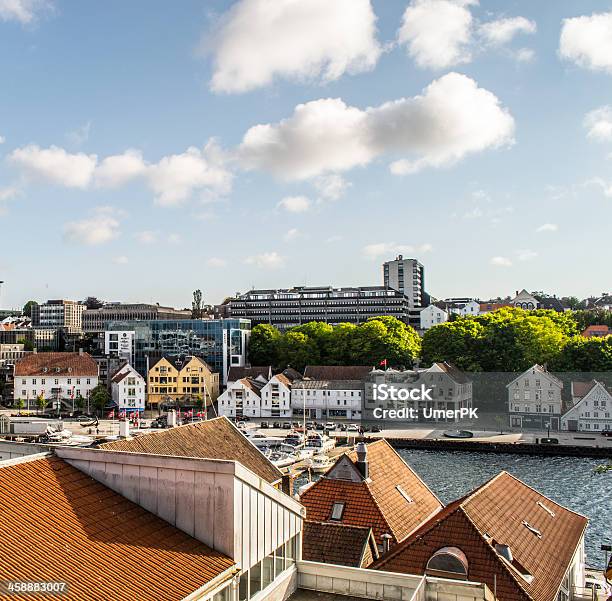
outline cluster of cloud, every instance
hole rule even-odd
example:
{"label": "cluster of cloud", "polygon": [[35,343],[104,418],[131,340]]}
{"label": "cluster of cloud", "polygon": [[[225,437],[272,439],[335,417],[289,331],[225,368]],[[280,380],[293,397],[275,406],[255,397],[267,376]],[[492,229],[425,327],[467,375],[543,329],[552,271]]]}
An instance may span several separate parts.
{"label": "cluster of cloud", "polygon": [[376,17],[369,0],[311,0],[304,2],[297,0],[239,0],[221,19],[217,26],[217,33],[207,41],[208,48],[214,55],[214,68],[211,84],[212,91],[230,93],[243,92],[268,85],[278,77],[307,82],[336,80],[346,73],[356,73],[373,69],[382,51],[376,39]]}
{"label": "cluster of cloud", "polygon": [[118,237],[120,232],[120,223],[119,218],[122,213],[112,207],[98,207],[92,211],[91,217],[80,220],[68,222],[64,228],[64,239],[68,242],[93,246],[103,244],[111,241]]}
{"label": "cluster of cloud", "polygon": [[561,31],[559,53],[561,57],[589,70],[602,71],[612,73],[612,12],[605,12],[564,19]]}
{"label": "cluster of cloud", "polygon": [[363,249],[363,254],[368,258],[373,260],[383,256],[387,256],[399,254],[405,255],[416,254],[420,255],[429,252],[433,249],[432,244],[426,243],[417,246],[407,245],[401,245],[394,242],[382,242],[366,245]]}
{"label": "cluster of cloud", "polygon": [[250,256],[245,259],[244,263],[258,268],[267,269],[276,269],[281,267],[285,264],[285,260],[283,256],[279,255],[276,251],[272,251]]}
{"label": "cluster of cloud", "polygon": [[245,168],[266,170],[283,179],[302,180],[366,165],[382,155],[412,155],[392,162],[391,171],[396,174],[412,173],[428,166],[438,167],[452,164],[468,154],[513,143],[514,120],[493,93],[479,86],[472,78],[456,73],[449,73],[431,83],[420,95],[389,102],[365,110],[347,105],[340,99],[321,99],[298,105],[291,116],[275,124],[260,124],[252,127],[245,133],[237,155]]}
{"label": "cluster of cloud", "polygon": [[15,21],[25,25],[33,22],[40,12],[52,8],[52,4],[46,0],[0,0],[0,20],[5,21]]}
{"label": "cluster of cloud", "polygon": [[304,196],[289,196],[284,198],[278,203],[277,207],[291,213],[301,213],[305,212],[309,210],[312,204],[310,199]]}
{"label": "cluster of cloud", "polygon": [[[522,250],[518,250],[514,252],[517,260],[521,262],[526,262],[530,261],[534,259],[538,256],[538,253],[532,250],[528,249],[524,249]],[[504,256],[494,256],[489,260],[489,264],[498,267],[509,267],[513,266],[514,262],[511,258]]]}
{"label": "cluster of cloud", "polygon": [[[532,34],[536,32],[536,23],[521,16],[509,18],[501,18],[480,24],[473,16],[469,6],[479,4],[474,0],[412,0],[404,13],[398,36],[399,43],[405,47],[408,54],[420,68],[442,69],[470,62],[476,49],[480,47],[499,48],[509,43],[519,34]],[[534,54],[528,49],[521,49],[514,55],[520,60],[528,60]]]}
{"label": "cluster of cloud", "polygon": [[536,229],[536,232],[553,232],[558,231],[558,226],[557,224],[549,223],[544,223]]}
{"label": "cluster of cloud", "polygon": [[585,117],[584,121],[584,125],[587,130],[587,137],[593,139],[600,141],[608,141],[612,140],[612,106],[606,105],[590,111]]}
{"label": "cluster of cloud", "polygon": [[71,153],[57,146],[42,148],[34,144],[15,149],[9,156],[9,161],[21,170],[27,179],[42,180],[69,188],[85,189],[93,186],[103,188],[117,188],[139,178],[143,179],[154,193],[156,203],[162,206],[173,206],[183,203],[197,191],[207,195],[226,195],[231,188],[232,174],[226,166],[224,156],[214,141],[209,141],[203,149],[190,147],[184,153],[165,156],[155,164],[146,163],[139,151],[131,149],[122,154],[109,156],[99,162],[96,154]]}

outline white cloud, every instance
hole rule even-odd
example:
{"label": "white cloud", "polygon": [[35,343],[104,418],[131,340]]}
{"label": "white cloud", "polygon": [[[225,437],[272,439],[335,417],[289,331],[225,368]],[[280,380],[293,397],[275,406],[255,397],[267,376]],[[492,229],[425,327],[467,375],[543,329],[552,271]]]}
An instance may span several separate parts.
{"label": "white cloud", "polygon": [[605,13],[594,13],[589,16],[582,16],[564,19],[561,32],[559,52],[561,57],[571,61],[584,68],[592,70],[601,70],[612,73],[612,12]]}
{"label": "white cloud", "polygon": [[320,195],[320,200],[328,201],[335,201],[342,197],[352,185],[339,174],[330,174],[328,175],[320,176],[315,179],[313,183]]}
{"label": "white cloud", "polygon": [[553,232],[558,230],[558,226],[557,224],[549,223],[545,223],[537,228],[535,232]]}
{"label": "white cloud", "polygon": [[11,199],[15,197],[19,193],[19,189],[15,186],[8,186],[6,187],[0,188],[0,202],[6,201]]}
{"label": "white cloud", "polygon": [[296,213],[300,213],[308,211],[311,205],[311,200],[304,196],[290,196],[284,198],[278,203],[277,207],[289,212]]}
{"label": "white cloud", "polygon": [[490,264],[496,266],[507,267],[512,266],[512,261],[508,258],[501,256],[495,256],[490,259]]}
{"label": "white cloud", "polygon": [[93,213],[92,217],[77,221],[68,222],[64,228],[64,237],[66,241],[79,244],[92,245],[98,245],[106,243],[116,238],[119,234],[119,228],[120,224],[118,218],[119,213],[110,207],[98,207]]}
{"label": "white cloud", "polygon": [[217,268],[221,268],[227,266],[227,262],[223,259],[215,257],[211,257],[206,262],[209,267]]}
{"label": "white cloud", "polygon": [[612,197],[612,183],[606,182],[603,178],[595,177],[585,183],[585,185],[593,185],[598,187],[602,190],[603,194],[607,197]]}
{"label": "white cloud", "polygon": [[[478,4],[478,0],[412,0],[404,12],[401,26],[398,32],[398,42],[406,47],[408,54],[420,68],[443,69],[470,62],[480,42],[482,46],[491,46],[500,47],[512,41],[517,34],[530,34],[536,32],[536,24],[522,16],[498,19],[480,24],[475,20],[469,6]],[[521,60],[517,54],[511,53]]]}
{"label": "white cloud", "polygon": [[253,265],[259,268],[270,269],[275,269],[284,265],[284,258],[275,251],[273,251],[247,257],[244,262],[249,265]]}
{"label": "white cloud", "polygon": [[247,131],[237,153],[246,169],[265,169],[284,179],[305,179],[331,172],[344,171],[370,162],[378,156],[386,154],[414,155],[414,159],[396,161],[391,167],[392,172],[398,174],[413,172],[423,167],[449,165],[466,155],[513,142],[514,120],[496,96],[465,75],[450,73],[431,83],[420,96],[401,99],[364,110],[346,105],[341,99],[322,99],[298,105],[292,116],[275,124],[262,124],[252,127]]}
{"label": "white cloud", "polygon": [[210,87],[216,92],[239,93],[268,85],[278,78],[310,82],[319,80],[328,81],[336,80],[345,73],[358,73],[374,67],[381,53],[381,49],[376,39],[376,17],[369,0],[310,0],[306,2],[293,0],[239,0],[222,18],[218,32],[210,42],[214,56],[214,70]]}
{"label": "white cloud", "polygon": [[168,235],[167,240],[168,243],[174,245],[178,245],[182,244],[183,240],[181,236],[177,233],[173,233]]}
{"label": "white cloud", "polygon": [[486,42],[492,45],[497,46],[509,43],[517,34],[534,34],[537,29],[536,23],[521,16],[518,17],[504,18],[488,22],[481,25],[479,29],[480,34]]}
{"label": "white cloud", "polygon": [[158,240],[158,236],[157,232],[149,230],[138,232],[134,234],[135,239],[142,244],[153,244]]}
{"label": "white cloud", "polygon": [[344,239],[343,236],[339,235],[332,235],[326,239],[326,243],[330,244],[339,242],[343,240]]}
{"label": "white cloud", "polygon": [[6,139],[4,136],[0,136],[0,144],[1,144],[5,143]]}
{"label": "white cloud", "polygon": [[408,255],[413,254],[419,255],[432,251],[432,245],[427,243],[416,246],[408,245],[401,245],[394,242],[383,242],[366,245],[362,250],[365,256],[371,259],[376,259],[382,256],[388,256],[400,254]]}
{"label": "white cloud", "polygon": [[23,24],[28,24],[35,20],[38,12],[51,7],[51,4],[45,0],[0,0],[0,20],[7,21],[16,21]]}
{"label": "white cloud", "polygon": [[122,265],[130,263],[127,257],[122,255],[123,256],[118,256],[113,258],[113,261],[115,264]]}
{"label": "white cloud", "polygon": [[49,181],[56,184],[74,188],[86,188],[90,183],[94,173],[98,156],[81,153],[72,154],[57,146],[51,146],[47,148],[41,148],[37,145],[32,144],[13,151],[9,156],[9,160],[20,168],[28,176]]}
{"label": "white cloud", "polygon": [[518,260],[524,262],[529,261],[537,257],[538,253],[534,251],[527,249],[523,249],[525,250],[520,250],[516,251],[516,253]]}
{"label": "white cloud", "polygon": [[593,110],[586,114],[584,121],[584,125],[587,130],[587,137],[590,138],[602,141],[612,140],[612,106],[606,105]]}
{"label": "white cloud", "polygon": [[95,172],[95,180],[97,185],[101,187],[112,188],[121,186],[133,179],[144,175],[147,168],[140,151],[132,149],[128,149],[122,154],[109,156],[104,159],[97,168]]}
{"label": "white cloud", "polygon": [[401,27],[398,33],[399,44],[406,45],[409,56],[422,68],[440,69],[468,62],[472,59],[469,45],[471,41],[472,15],[468,8],[462,3],[449,0],[412,0],[404,13]]}
{"label": "white cloud", "polygon": [[228,193],[231,188],[232,174],[225,168],[223,156],[214,141],[210,141],[202,150],[195,147],[191,147],[181,154],[163,157],[158,163],[149,167],[147,173],[149,184],[156,196],[155,202],[162,206],[175,206],[184,202],[197,190],[214,195]]}
{"label": "white cloud", "polygon": [[284,234],[283,239],[284,241],[289,242],[301,237],[301,232],[296,228],[291,228]]}
{"label": "white cloud", "polygon": [[535,51],[529,48],[519,48],[514,54],[517,61],[523,63],[528,63],[533,61],[535,57]]}

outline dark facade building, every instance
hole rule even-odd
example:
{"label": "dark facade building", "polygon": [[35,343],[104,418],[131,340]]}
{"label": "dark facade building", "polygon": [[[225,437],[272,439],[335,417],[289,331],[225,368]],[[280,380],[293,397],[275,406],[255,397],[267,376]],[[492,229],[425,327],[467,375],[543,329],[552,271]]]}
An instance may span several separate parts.
{"label": "dark facade building", "polygon": [[82,320],[83,332],[94,333],[105,331],[107,323],[117,321],[139,321],[189,319],[191,318],[191,310],[181,310],[154,304],[147,304],[139,303],[135,304],[115,303],[109,303],[98,309],[87,309],[83,311]]}

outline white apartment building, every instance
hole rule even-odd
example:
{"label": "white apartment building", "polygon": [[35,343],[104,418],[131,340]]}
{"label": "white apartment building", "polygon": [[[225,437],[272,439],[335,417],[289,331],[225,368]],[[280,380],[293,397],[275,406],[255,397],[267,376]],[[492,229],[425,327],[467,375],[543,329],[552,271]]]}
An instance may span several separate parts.
{"label": "white apartment building", "polygon": [[42,395],[46,400],[60,401],[68,408],[72,408],[72,400],[81,397],[85,400],[98,384],[98,365],[90,355],[81,351],[74,353],[60,353],[56,352],[42,353],[33,352],[16,362],[14,369],[14,399],[33,400]]}
{"label": "white apartment building", "polygon": [[292,380],[282,373],[273,376],[261,389],[260,404],[260,415],[257,417],[268,418],[274,418],[279,417],[288,418],[292,417],[291,406],[291,400]]}
{"label": "white apartment building", "polygon": [[261,417],[261,392],[264,385],[261,381],[246,377],[232,383],[218,398],[218,411],[220,416],[225,416],[231,419],[244,417],[253,418]]}
{"label": "white apartment building", "polygon": [[592,387],[586,392],[585,396],[580,399],[565,413],[561,416],[561,429],[565,431],[573,431],[597,433],[603,430],[612,430],[612,396],[603,383],[594,380]]}
{"label": "white apartment building", "polygon": [[364,382],[357,380],[313,380],[305,379],[293,382],[291,398],[292,415],[301,417],[306,413],[306,418],[321,420],[335,420],[339,419],[356,420],[361,420]]}
{"label": "white apartment building", "polygon": [[433,304],[432,304],[420,311],[420,330],[427,330],[434,326],[448,321],[449,316],[447,312]]}
{"label": "white apartment building", "polygon": [[508,393],[509,423],[510,427],[522,429],[526,428],[546,430],[549,426],[551,430],[559,430],[562,407],[561,393],[564,385],[558,378],[551,374],[543,367],[536,364],[517,377],[506,386]]}
{"label": "white apartment building", "polygon": [[111,381],[111,391],[112,399],[119,410],[132,411],[144,411],[145,407],[145,380],[131,365],[126,364],[116,372]]}

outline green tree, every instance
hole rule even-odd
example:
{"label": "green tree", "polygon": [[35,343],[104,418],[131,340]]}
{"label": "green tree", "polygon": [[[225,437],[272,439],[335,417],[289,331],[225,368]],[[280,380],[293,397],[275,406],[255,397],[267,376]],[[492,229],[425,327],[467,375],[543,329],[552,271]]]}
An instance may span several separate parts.
{"label": "green tree", "polygon": [[80,411],[82,411],[85,405],[85,401],[81,394],[78,394],[75,399],[75,407]]}
{"label": "green tree", "polygon": [[25,304],[22,310],[23,315],[31,318],[32,316],[32,310],[34,306],[38,304],[35,300],[30,300],[25,303]]}
{"label": "green tree", "polygon": [[481,358],[481,341],[484,330],[483,324],[473,318],[462,318],[457,320],[436,325],[425,332],[422,342],[422,360],[425,365],[429,365],[435,362],[442,362],[447,361],[466,371],[482,371]]}
{"label": "green tree", "polygon": [[578,334],[583,330],[579,328],[575,315],[572,311],[560,312],[552,310],[542,309],[538,309],[530,312],[531,316],[542,317],[547,317],[561,329],[565,336],[572,337]]}
{"label": "green tree", "polygon": [[15,406],[18,410],[18,415],[21,415],[21,410],[24,408],[25,404],[23,400],[24,399],[18,398],[15,402]]}
{"label": "green tree", "polygon": [[109,393],[106,387],[102,384],[98,384],[95,388],[91,390],[90,399],[93,405],[97,411],[103,411],[107,404],[110,402],[111,398]]}
{"label": "green tree", "polygon": [[24,346],[24,351],[32,351],[34,347],[33,343],[31,341],[24,338],[21,338],[17,340],[17,344],[23,344]]}
{"label": "green tree", "polygon": [[193,292],[192,310],[191,319],[201,319],[203,311],[202,308],[202,299],[203,297],[202,292],[199,288]]}
{"label": "green tree", "polygon": [[280,352],[281,333],[274,327],[267,324],[260,324],[253,327],[249,343],[249,360],[252,365],[257,365],[264,366],[266,365],[279,366]]}
{"label": "green tree", "polygon": [[341,323],[333,328],[331,334],[325,339],[325,349],[323,354],[326,360],[326,364],[333,365],[349,365],[353,362],[352,349],[352,341],[357,329],[356,325],[348,323]]}
{"label": "green tree", "polygon": [[310,338],[308,335],[298,331],[289,330],[282,336],[279,347],[279,367],[285,368],[289,366],[302,372],[306,365],[319,365],[321,357],[319,348],[315,339]]}
{"label": "green tree", "polygon": [[313,321],[293,328],[289,331],[296,332],[305,334],[308,338],[310,345],[315,344],[318,350],[318,354],[317,363],[327,365],[330,361],[330,346],[329,342],[333,334],[334,327],[324,322],[315,322]]}
{"label": "green tree", "polygon": [[590,338],[577,337],[573,338],[566,343],[562,350],[552,363],[552,368],[558,371],[572,371],[603,372],[612,370],[612,335],[600,338],[596,337]]}
{"label": "green tree", "polygon": [[45,397],[41,394],[37,396],[36,401],[36,405],[39,413],[45,409],[47,402],[45,398]]}

